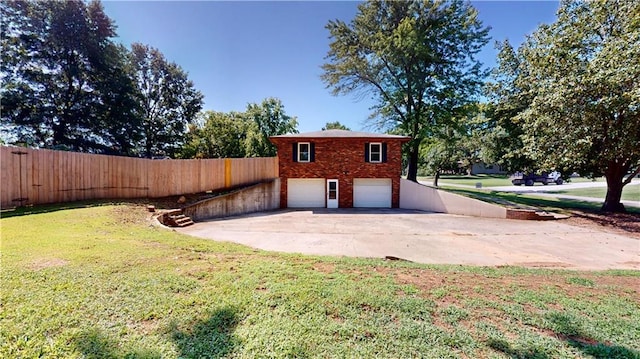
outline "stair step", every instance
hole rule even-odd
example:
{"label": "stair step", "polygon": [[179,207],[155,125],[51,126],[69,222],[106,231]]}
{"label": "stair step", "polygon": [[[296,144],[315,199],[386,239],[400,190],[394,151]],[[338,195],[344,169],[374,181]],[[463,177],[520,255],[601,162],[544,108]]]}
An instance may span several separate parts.
{"label": "stair step", "polygon": [[172,227],[184,227],[195,224],[191,218],[182,213],[182,210],[173,210],[167,214],[167,220],[165,225]]}
{"label": "stair step", "polygon": [[536,212],[537,218],[539,220],[553,220],[557,218],[552,214],[547,212]]}
{"label": "stair step", "polygon": [[191,218],[185,216],[185,217],[177,219],[174,221],[178,224],[181,224],[189,222],[192,222]]}
{"label": "stair step", "polygon": [[186,220],[188,221],[179,222],[181,223],[176,223],[177,225],[177,227],[184,227],[189,226],[195,224],[191,219]]}

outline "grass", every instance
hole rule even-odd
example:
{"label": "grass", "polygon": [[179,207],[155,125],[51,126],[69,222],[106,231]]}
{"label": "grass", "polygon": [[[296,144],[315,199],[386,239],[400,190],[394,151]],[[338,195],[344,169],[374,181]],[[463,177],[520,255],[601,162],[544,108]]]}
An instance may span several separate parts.
{"label": "grass", "polygon": [[[535,208],[547,211],[563,213],[575,210],[581,210],[593,212],[599,211],[603,203],[574,199],[545,197],[532,193],[519,193],[496,191],[486,189],[464,188],[445,186],[441,186],[441,188],[451,192],[488,202],[513,207]],[[640,208],[628,206],[625,209],[630,213],[640,213]],[[565,191],[564,193],[579,196],[571,191]],[[623,199],[626,198],[623,193]]]}
{"label": "grass", "polygon": [[[604,200],[606,193],[607,189],[604,187],[594,187],[590,188],[584,188],[565,190],[561,190],[550,192],[548,193],[563,194],[574,196],[587,197],[600,198]],[[634,201],[640,201],[640,185],[635,184],[631,185],[626,185],[623,189],[622,196],[622,200]]]}
{"label": "grass", "polygon": [[[478,183],[482,183],[482,187],[507,186],[512,185],[508,175],[499,175],[479,174],[477,175],[442,175],[439,180],[439,184],[447,184],[474,186]],[[433,177],[420,177],[418,180],[433,183]]]}
{"label": "grass", "polygon": [[[444,175],[440,177],[439,184],[444,185],[448,184],[461,185],[465,185],[475,187],[476,183],[481,183],[483,187],[512,186],[510,177],[508,175],[486,174],[478,174],[476,175]],[[603,178],[591,179],[583,177],[573,177],[568,181],[573,183],[588,182],[601,182],[605,180]],[[420,177],[418,180],[433,183],[433,177]],[[537,185],[542,185],[538,183]]]}
{"label": "grass", "polygon": [[1,219],[2,253],[0,327],[0,357],[9,358],[229,358],[252,357],[291,358],[319,357],[536,358],[640,358],[640,271],[585,272],[456,266],[426,266],[406,262],[277,254],[231,244],[201,240],[149,225],[143,206],[106,205],[42,211]]}

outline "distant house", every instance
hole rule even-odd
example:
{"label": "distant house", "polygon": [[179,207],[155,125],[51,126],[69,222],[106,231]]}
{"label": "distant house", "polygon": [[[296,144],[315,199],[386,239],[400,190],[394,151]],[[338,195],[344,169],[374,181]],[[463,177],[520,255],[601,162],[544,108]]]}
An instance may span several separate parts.
{"label": "distant house", "polygon": [[279,161],[279,173],[281,180],[281,208],[345,208],[358,207],[381,208],[399,208],[401,165],[401,147],[410,137],[340,130],[327,130],[307,133],[275,136],[270,137],[271,142],[276,145]]}
{"label": "distant house", "polygon": [[507,172],[503,170],[502,169],[499,165],[495,164],[487,164],[482,161],[480,161],[473,164],[471,170],[471,175],[478,174],[506,174]]}

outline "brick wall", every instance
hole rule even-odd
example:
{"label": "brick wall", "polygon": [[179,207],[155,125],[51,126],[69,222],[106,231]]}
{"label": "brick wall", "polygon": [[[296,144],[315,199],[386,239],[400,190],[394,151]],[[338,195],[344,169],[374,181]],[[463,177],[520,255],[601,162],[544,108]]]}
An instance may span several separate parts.
{"label": "brick wall", "polygon": [[[399,208],[399,199],[401,168],[401,145],[403,140],[393,139],[370,138],[276,138],[272,140],[278,148],[279,166],[279,172],[282,179],[280,200],[282,209],[287,207],[287,178],[316,178],[339,179],[339,207],[346,208],[353,207],[353,178],[390,178],[392,182],[392,208]],[[313,142],[315,147],[315,161],[307,163],[293,162],[292,144],[296,142]],[[387,144],[387,163],[373,163],[365,162],[365,143],[383,142]]]}

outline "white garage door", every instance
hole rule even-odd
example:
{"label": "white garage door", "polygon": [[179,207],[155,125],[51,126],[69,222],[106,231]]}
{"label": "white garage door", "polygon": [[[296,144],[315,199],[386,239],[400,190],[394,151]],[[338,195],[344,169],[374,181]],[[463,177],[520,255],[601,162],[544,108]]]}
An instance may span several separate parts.
{"label": "white garage door", "polygon": [[291,208],[321,208],[325,207],[325,179],[287,179],[287,205]]}
{"label": "white garage door", "polygon": [[354,189],[353,193],[354,199],[354,207],[385,208],[391,208],[392,187],[392,183],[391,179],[354,179]]}

